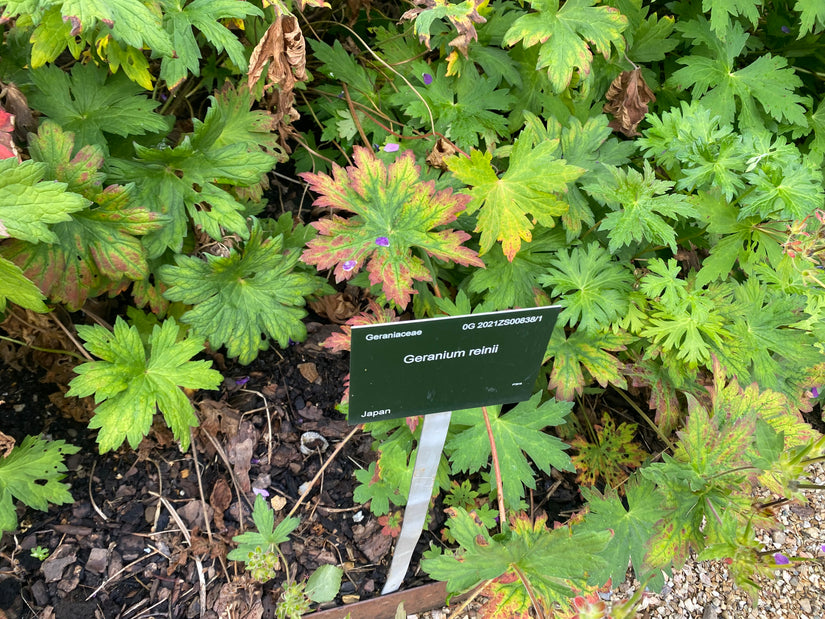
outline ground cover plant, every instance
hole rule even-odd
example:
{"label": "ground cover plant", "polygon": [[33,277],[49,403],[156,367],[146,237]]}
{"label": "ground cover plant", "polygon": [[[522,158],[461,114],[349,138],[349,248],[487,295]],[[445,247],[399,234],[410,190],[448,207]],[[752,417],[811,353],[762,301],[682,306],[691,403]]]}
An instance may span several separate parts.
{"label": "ground cover plant", "polygon": [[[645,1],[641,0],[419,1],[412,3],[213,0],[99,3],[67,0],[0,1],[0,313],[74,311],[81,356],[68,396],[95,398],[91,422],[100,452],[138,447],[159,412],[185,452],[200,422],[190,398],[222,382],[213,361],[219,353],[248,365],[263,351],[305,339],[306,304],[320,307],[357,289],[361,295],[325,346],[346,351],[349,325],[553,304],[563,306],[532,399],[513,407],[455,412],[435,488],[449,510],[443,544],[426,552],[420,567],[453,594],[483,588],[491,616],[632,616],[635,599],[608,609],[594,594],[632,572],[652,589],[690,557],[726,559],[736,583],[758,600],[758,580],[790,560],[762,549],[755,531],[777,524],[751,490],[762,485],[780,501],[796,500],[806,464],[824,457],[823,439],[802,415],[819,414],[825,373],[825,188],[825,11],[818,0]],[[0,436],[0,531],[16,530],[15,500],[38,510],[70,500],[61,478],[73,446],[30,436],[18,446]],[[356,496],[392,532],[405,501],[421,429],[416,418],[369,424],[376,458],[358,474]],[[277,525],[257,501],[253,527],[229,554],[261,580],[283,582],[282,616],[294,616],[330,595],[326,574],[305,586],[275,569],[294,522]],[[555,524],[535,509],[538,474],[577,474],[583,505],[574,518]],[[307,200],[277,218],[268,207],[269,188],[278,179],[301,185]],[[82,324],[96,300],[117,302],[113,326]]]}

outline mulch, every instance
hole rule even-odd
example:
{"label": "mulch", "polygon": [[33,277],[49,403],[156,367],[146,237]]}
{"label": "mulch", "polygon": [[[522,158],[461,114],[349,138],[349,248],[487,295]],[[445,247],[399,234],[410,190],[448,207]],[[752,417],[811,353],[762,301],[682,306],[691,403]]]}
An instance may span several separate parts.
{"label": "mulch", "polygon": [[[226,379],[218,392],[197,392],[195,402],[201,423],[193,433],[197,463],[192,451],[182,454],[161,418],[157,418],[149,436],[134,450],[127,447],[101,455],[85,422],[91,407],[62,399],[66,378],[54,385],[55,367],[45,371],[26,366],[28,359],[0,366],[0,429],[19,441],[27,434],[45,433],[53,439],[64,439],[82,448],[67,459],[73,504],[52,507],[45,513],[19,506],[20,524],[16,535],[5,534],[0,542],[0,618],[35,617],[42,619],[119,618],[123,619],[217,617],[248,619],[273,617],[282,577],[261,585],[250,580],[239,563],[227,562],[226,553],[234,547],[232,538],[252,526],[251,507],[256,492],[267,494],[279,519],[289,511],[335,449],[353,430],[335,408],[342,394],[349,363],[346,354],[330,352],[318,345],[336,327],[318,322],[308,322],[309,338],[284,350],[271,348],[248,366],[235,365],[216,353],[210,356]],[[358,431],[322,472],[295,514],[302,522],[282,548],[292,576],[302,580],[322,564],[342,565],[345,573],[339,597],[327,607],[373,598],[380,591],[391,556],[392,541],[365,505],[353,504],[354,471],[375,459],[369,435]],[[411,588],[428,581],[417,573],[417,556],[404,587]],[[50,551],[44,562],[30,555],[37,546]],[[438,533],[424,534],[419,549],[438,539]],[[435,517],[430,529],[436,532],[443,518]]]}

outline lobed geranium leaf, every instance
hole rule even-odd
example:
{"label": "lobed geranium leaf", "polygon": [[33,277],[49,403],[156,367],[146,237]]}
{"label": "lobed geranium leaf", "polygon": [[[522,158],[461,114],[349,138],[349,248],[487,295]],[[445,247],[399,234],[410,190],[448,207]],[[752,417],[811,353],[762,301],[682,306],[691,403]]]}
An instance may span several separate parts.
{"label": "lobed geranium leaf", "polygon": [[25,308],[40,312],[45,312],[49,309],[43,302],[45,297],[36,285],[24,275],[23,271],[12,262],[0,256],[0,314],[4,314],[8,300]]}
{"label": "lobed geranium leaf", "polygon": [[244,73],[247,68],[247,61],[242,43],[220,20],[233,19],[241,20],[251,15],[262,17],[262,11],[249,2],[233,0],[196,0],[187,3],[183,0],[162,0],[164,11],[164,28],[174,43],[175,54],[163,58],[160,75],[170,89],[176,88],[188,74],[200,75],[201,53],[192,28],[196,28],[219,53],[225,51],[231,61]]}
{"label": "lobed geranium leaf", "polygon": [[553,364],[549,379],[549,388],[555,390],[555,395],[559,400],[572,401],[577,394],[581,395],[584,387],[591,383],[585,379],[584,368],[604,388],[609,383],[621,388],[626,388],[626,380],[620,371],[622,366],[618,358],[609,353],[626,350],[626,345],[632,338],[626,334],[594,333],[578,330],[565,337],[562,327],[556,327],[545,354],[546,359],[553,359]]}
{"label": "lobed geranium leaf", "polygon": [[345,169],[334,165],[333,175],[306,173],[300,174],[319,195],[314,204],[353,214],[349,219],[334,214],[311,224],[319,231],[319,235],[308,243],[301,259],[321,270],[332,269],[337,283],[349,279],[365,265],[371,284],[381,284],[386,298],[400,308],[406,308],[414,294],[413,281],[432,281],[432,275],[421,258],[413,253],[414,249],[422,250],[432,257],[465,265],[484,267],[475,251],[461,244],[470,237],[467,233],[450,229],[438,230],[434,228],[452,223],[465,206],[468,198],[453,193],[450,189],[435,192],[434,182],[422,182],[412,151],[407,151],[387,166],[365,147],[354,147],[354,165]]}
{"label": "lobed geranium leaf", "polygon": [[569,252],[559,251],[551,263],[552,267],[539,280],[542,285],[552,288],[551,295],[559,298],[558,303],[565,308],[559,316],[559,324],[577,325],[581,330],[589,332],[597,331],[619,320],[625,313],[628,306],[633,276],[627,268],[612,258],[611,254],[597,243],[592,243],[584,247],[575,247]]}
{"label": "lobed geranium leaf", "polygon": [[77,145],[97,145],[108,153],[108,140],[105,134],[115,134],[120,136],[139,135],[152,132],[166,132],[169,127],[166,119],[153,111],[159,104],[145,96],[143,88],[133,83],[124,74],[110,75],[107,70],[92,63],[86,64],[76,63],[69,74],[52,65],[31,71],[31,77],[37,89],[28,97],[31,105],[53,120],[66,131],[74,132]]}
{"label": "lobed geranium leaf", "polygon": [[449,168],[458,179],[473,188],[465,191],[471,198],[467,208],[468,213],[479,212],[476,230],[481,232],[480,245],[482,254],[488,251],[496,241],[501,241],[504,255],[512,261],[521,246],[522,241],[531,242],[532,230],[536,222],[550,229],[555,225],[554,218],[564,214],[568,208],[568,204],[558,198],[558,194],[565,192],[568,184],[583,174],[585,169],[569,165],[559,157],[558,140],[543,141],[534,148],[528,139],[518,138],[514,144],[508,169],[499,179],[491,163],[492,155],[473,150],[469,158],[456,156],[446,160]]}
{"label": "lobed geranium leaf", "polygon": [[596,532],[610,530],[614,533],[601,555],[607,562],[605,569],[593,575],[600,585],[610,579],[614,583],[624,582],[629,560],[633,566],[635,577],[644,583],[650,575],[649,587],[659,591],[665,582],[661,571],[651,571],[644,561],[649,540],[655,534],[657,522],[666,515],[662,497],[651,482],[636,475],[624,485],[627,504],[626,508],[618,492],[608,487],[603,494],[594,489],[582,487],[580,492],[589,505],[583,529]]}
{"label": "lobed geranium leaf", "polygon": [[546,517],[538,518],[533,522],[522,512],[511,517],[510,528],[507,534],[493,537],[473,513],[455,506],[447,510],[451,517],[448,522],[450,532],[460,545],[459,549],[423,559],[420,566],[431,578],[447,582],[447,592],[453,594],[470,590],[484,581],[510,574],[512,578],[500,578],[496,584],[497,599],[507,610],[507,617],[516,617],[530,606],[521,578],[526,579],[536,597],[550,608],[556,603],[568,606],[576,588],[581,591],[586,584],[590,573],[603,568],[605,562],[600,555],[611,537],[609,531],[592,532],[566,527],[546,529]]}
{"label": "lobed geranium leaf", "polygon": [[668,80],[671,84],[684,89],[691,88],[694,99],[701,97],[704,104],[718,114],[723,124],[732,124],[736,117],[741,127],[760,127],[765,125],[766,116],[778,122],[788,122],[807,127],[805,116],[805,98],[795,93],[803,84],[784,56],[775,56],[769,53],[760,55],[754,62],[738,70],[735,61],[743,52],[749,36],[739,23],[734,22],[723,39],[711,31],[710,26],[704,18],[700,17],[683,24],[681,28],[685,36],[700,44],[700,52],[677,60],[683,67],[672,74]]}
{"label": "lobed geranium leaf", "polygon": [[214,349],[226,344],[228,356],[238,358],[240,363],[247,364],[254,360],[260,351],[268,348],[268,341],[262,336],[274,338],[283,349],[288,346],[289,340],[302,341],[306,335],[306,328],[301,320],[306,313],[302,307],[305,303],[305,297],[316,290],[317,284],[311,275],[294,271],[299,256],[296,251],[286,256],[281,248],[282,237],[264,238],[264,234],[256,222],[242,250],[231,249],[228,256],[223,257],[206,254],[204,259],[182,255],[176,256],[176,266],[166,265],[159,268],[160,279],[170,288],[163,293],[169,301],[176,301],[195,306],[180,317],[182,321],[191,325],[195,332],[208,339]]}
{"label": "lobed geranium leaf", "polygon": [[71,381],[68,396],[84,397],[94,394],[97,407],[88,427],[100,429],[97,439],[101,452],[118,448],[126,439],[134,449],[149,431],[154,415],[159,409],[184,451],[189,447],[189,428],[198,424],[192,404],[181,389],[217,389],[223,377],[206,361],[190,361],[191,357],[203,350],[202,341],[190,336],[180,339],[181,328],[172,317],[154,327],[145,346],[137,329],[118,317],[113,332],[100,326],[77,326],[78,333],[85,341],[85,349],[102,360],[81,364],[74,369],[78,376]]}
{"label": "lobed geranium leaf", "polygon": [[20,163],[14,158],[0,159],[0,239],[11,237],[34,243],[42,242],[53,243],[57,241],[57,237],[47,225],[71,220],[71,214],[86,207],[90,202],[82,196],[69,191],[66,183],[43,180],[47,170],[47,165],[30,160]]}
{"label": "lobed geranium leaf", "polygon": [[536,69],[546,68],[551,83],[556,93],[562,92],[570,83],[573,74],[577,68],[582,78],[587,79],[590,73],[593,56],[591,45],[607,59],[611,53],[611,46],[621,53],[626,48],[621,34],[627,26],[628,20],[616,8],[605,6],[593,7],[597,0],[567,0],[560,9],[560,0],[530,0],[530,4],[537,11],[519,17],[504,35],[504,44],[511,46],[521,40],[526,48],[541,43]]}
{"label": "lobed geranium leaf", "polygon": [[123,290],[131,281],[145,279],[150,275],[145,251],[138,237],[161,227],[161,216],[135,204],[133,200],[134,186],[123,187],[117,185],[101,188],[104,175],[100,170],[104,162],[101,147],[86,145],[74,154],[74,136],[47,120],[40,127],[37,135],[30,136],[30,152],[32,159],[43,163],[50,178],[66,183],[69,189],[89,199],[90,207],[73,213],[68,220],[54,225],[51,231],[55,238],[52,244],[12,241],[2,248],[3,255],[15,262],[40,288],[51,300],[64,303],[73,311],[80,309],[88,298],[107,293],[113,295]]}
{"label": "lobed geranium leaf", "polygon": [[[569,471],[575,470],[568,455],[562,451],[568,447],[557,438],[541,432],[546,426],[562,424],[572,408],[572,403],[552,399],[540,405],[541,392],[537,392],[528,401],[520,403],[510,411],[501,416],[501,406],[487,407],[491,427],[498,454],[505,502],[506,507],[517,508],[524,495],[524,487],[535,488],[534,473],[527,456],[534,462],[538,469],[549,474],[551,468]],[[491,447],[485,424],[480,422],[482,412],[478,408],[453,412],[452,425],[468,427],[447,440],[445,451],[450,454],[452,470],[475,472],[487,466],[491,455]]]}
{"label": "lobed geranium leaf", "polygon": [[47,441],[33,436],[27,436],[20,445],[14,447],[8,455],[0,458],[0,534],[6,531],[14,531],[17,527],[17,516],[12,499],[18,499],[30,507],[43,511],[47,510],[49,502],[58,505],[73,502],[68,483],[60,483],[67,469],[63,461],[64,456],[77,453],[81,448],[66,443],[62,440]]}
{"label": "lobed geranium leaf", "polygon": [[245,216],[245,205],[236,200],[223,185],[255,188],[281,155],[280,151],[268,152],[263,149],[272,147],[272,136],[266,128],[266,116],[259,112],[249,112],[251,101],[248,91],[225,91],[211,98],[211,106],[203,122],[194,122],[194,132],[186,135],[175,148],[148,148],[136,145],[136,156],[133,160],[111,159],[109,163],[112,178],[136,183],[138,199],[153,211],[167,216],[168,220],[162,228],[147,235],[144,242],[150,257],[157,258],[168,248],[176,252],[181,250],[189,225],[188,216],[215,240],[221,240],[225,231],[234,233],[244,239],[248,237],[248,228]]}

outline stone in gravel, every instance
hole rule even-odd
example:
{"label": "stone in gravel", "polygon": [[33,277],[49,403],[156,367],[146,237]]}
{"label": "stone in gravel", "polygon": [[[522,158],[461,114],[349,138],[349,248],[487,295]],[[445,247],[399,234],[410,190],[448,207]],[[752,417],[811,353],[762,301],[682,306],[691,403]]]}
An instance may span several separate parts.
{"label": "stone in gravel", "polygon": [[811,613],[812,609],[810,601],[806,598],[800,598],[798,601],[800,608],[806,613]]}
{"label": "stone in gravel", "polygon": [[50,599],[44,582],[42,580],[38,580],[31,586],[31,592],[37,606],[43,607],[47,605]]}
{"label": "stone in gravel", "polygon": [[91,550],[89,558],[85,566],[86,570],[98,574],[102,574],[106,568],[108,560],[108,553],[106,549],[102,548],[93,548]]}

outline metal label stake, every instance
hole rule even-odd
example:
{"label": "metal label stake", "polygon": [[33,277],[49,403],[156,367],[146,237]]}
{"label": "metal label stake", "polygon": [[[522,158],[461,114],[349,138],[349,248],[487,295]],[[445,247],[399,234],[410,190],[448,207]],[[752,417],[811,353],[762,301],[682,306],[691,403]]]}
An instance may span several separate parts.
{"label": "metal label stake", "polygon": [[382,590],[382,595],[398,590],[406,574],[415,548],[420,538],[429,508],[434,483],[450,423],[451,412],[442,412],[425,416],[422,428],[408,500],[405,510],[402,525],[385,585]]}

